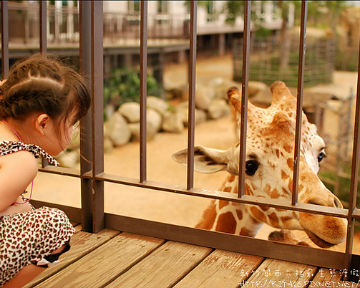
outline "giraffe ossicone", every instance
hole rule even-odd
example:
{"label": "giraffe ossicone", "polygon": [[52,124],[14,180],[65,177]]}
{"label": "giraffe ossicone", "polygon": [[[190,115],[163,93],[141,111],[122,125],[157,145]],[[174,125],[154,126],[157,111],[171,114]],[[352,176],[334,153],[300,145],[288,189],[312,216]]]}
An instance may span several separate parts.
{"label": "giraffe ossicone", "polygon": [[[263,200],[270,199],[283,199],[291,202],[293,182],[295,128],[296,124],[296,99],[282,81],[272,83],[272,104],[267,108],[261,108],[249,103],[248,108],[245,181],[245,194],[250,196],[259,197]],[[314,243],[321,247],[329,247],[345,241],[347,230],[347,220],[336,217],[292,211],[266,206],[249,205],[219,200],[213,200],[210,206],[204,211],[202,219],[198,224],[198,228],[254,237],[263,223],[277,228],[289,230],[302,230],[306,232]],[[306,114],[302,113],[302,134],[300,154],[300,162],[298,200],[303,203],[342,208],[340,200],[327,189],[317,175],[321,161],[325,156],[325,144],[323,140],[317,133],[316,126],[308,122]],[[231,193],[238,193],[239,158],[240,146],[238,144],[226,150],[213,149],[200,146],[195,146],[194,167],[196,171],[204,173],[214,173],[225,169],[229,174],[219,190]],[[236,119],[238,126],[241,120],[240,114],[241,108],[241,92],[236,88],[229,88],[227,95],[236,112]],[[178,163],[187,164],[187,149],[174,153],[173,157]]]}

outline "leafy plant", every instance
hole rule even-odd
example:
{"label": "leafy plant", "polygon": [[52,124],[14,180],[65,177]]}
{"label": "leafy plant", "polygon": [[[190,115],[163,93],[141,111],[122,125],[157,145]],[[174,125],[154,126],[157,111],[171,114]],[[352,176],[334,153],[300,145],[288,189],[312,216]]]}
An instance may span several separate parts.
{"label": "leafy plant", "polygon": [[[106,105],[110,104],[115,106],[115,109],[119,107],[122,103],[129,102],[140,102],[140,77],[139,72],[128,68],[117,68],[112,71],[109,78],[105,81],[104,86],[104,104]],[[152,75],[148,74],[147,77],[147,94],[150,95],[160,97],[161,91],[160,86],[156,80]]]}

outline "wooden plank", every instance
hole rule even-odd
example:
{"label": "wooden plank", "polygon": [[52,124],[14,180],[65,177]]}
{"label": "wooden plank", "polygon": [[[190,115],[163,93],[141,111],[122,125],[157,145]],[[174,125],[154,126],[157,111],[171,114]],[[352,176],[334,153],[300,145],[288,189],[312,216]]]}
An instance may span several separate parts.
{"label": "wooden plank", "polygon": [[216,250],[212,253],[182,280],[174,287],[178,288],[197,287],[211,288],[212,287],[216,288],[239,287],[239,283],[247,279],[252,273],[261,263],[263,261],[263,257],[250,256],[237,253],[220,250]]}
{"label": "wooden plank", "polygon": [[181,279],[190,271],[212,251],[210,248],[201,247],[177,242],[167,242],[153,253],[107,286],[105,287],[119,287],[136,288],[141,287],[152,288],[169,287],[177,283]]}
{"label": "wooden plank", "polygon": [[316,273],[317,268],[312,266],[308,266],[306,265],[271,259],[268,259],[263,262],[249,279],[244,282],[246,283],[240,283],[242,288],[243,287],[295,287],[299,288],[306,287],[314,277]]}
{"label": "wooden plank", "polygon": [[36,287],[44,287],[48,288],[53,287],[71,288],[92,287],[102,287],[114,279],[119,275],[137,263],[162,244],[164,240],[124,233],[122,233],[87,255],[76,262],[70,265],[55,275],[49,278]]}
{"label": "wooden plank", "polygon": [[339,287],[353,287],[351,286],[341,285],[341,280],[342,274],[340,271],[323,268],[321,268],[318,272],[315,277],[311,282],[309,288],[322,287],[336,288]]}
{"label": "wooden plank", "polygon": [[[24,287],[33,287],[38,284],[55,274],[64,268],[90,252],[98,247],[110,239],[119,234],[119,232],[113,230],[105,229],[96,234],[93,234],[85,232],[80,231],[74,234],[71,239],[70,243],[71,245],[71,249],[60,257],[61,262],[47,269]],[[81,224],[77,226],[81,228]]]}

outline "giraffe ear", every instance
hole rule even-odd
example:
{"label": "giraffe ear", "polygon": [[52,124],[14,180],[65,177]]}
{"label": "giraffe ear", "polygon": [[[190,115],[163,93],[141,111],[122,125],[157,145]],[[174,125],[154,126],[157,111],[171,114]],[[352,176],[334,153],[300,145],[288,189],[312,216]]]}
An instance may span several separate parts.
{"label": "giraffe ear", "polygon": [[[228,154],[229,156],[229,150],[225,151],[216,149],[208,148],[201,146],[196,146],[194,149],[194,168],[197,172],[206,173],[214,173],[219,171],[226,170],[229,159]],[[185,149],[180,151],[173,154],[172,158],[177,162],[186,165],[187,163],[187,156],[189,150]]]}

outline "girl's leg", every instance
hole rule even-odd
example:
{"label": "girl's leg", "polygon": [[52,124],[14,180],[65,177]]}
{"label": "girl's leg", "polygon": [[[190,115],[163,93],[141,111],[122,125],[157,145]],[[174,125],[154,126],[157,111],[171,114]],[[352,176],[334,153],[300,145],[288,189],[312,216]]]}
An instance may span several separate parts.
{"label": "girl's leg", "polygon": [[46,268],[41,267],[31,264],[30,265],[23,267],[18,273],[18,274],[6,283],[2,288],[15,288],[22,287],[29,282],[46,269]]}
{"label": "girl's leg", "polygon": [[[10,280],[3,286],[0,288],[18,288],[22,287],[29,282],[46,269],[47,268],[37,266],[32,264],[31,264],[24,267]],[[62,252],[65,248],[65,246],[63,246],[56,250],[51,253],[52,254],[57,254]]]}

